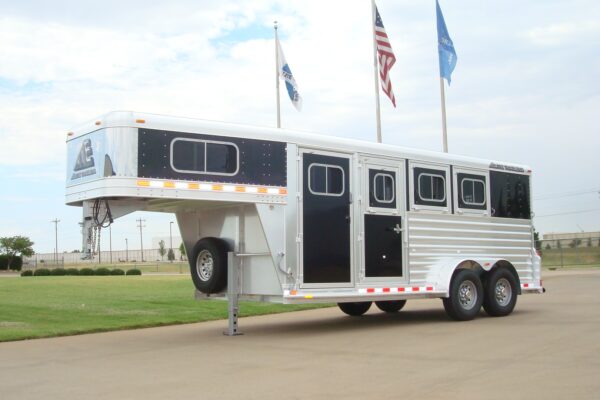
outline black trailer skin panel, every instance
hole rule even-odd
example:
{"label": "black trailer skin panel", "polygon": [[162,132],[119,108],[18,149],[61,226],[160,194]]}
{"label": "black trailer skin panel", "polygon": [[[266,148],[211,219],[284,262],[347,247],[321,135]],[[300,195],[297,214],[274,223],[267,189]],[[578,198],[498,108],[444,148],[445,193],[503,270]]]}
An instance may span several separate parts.
{"label": "black trailer skin panel", "polygon": [[221,183],[262,185],[287,187],[286,154],[286,143],[272,141],[168,131],[147,129],[139,129],[138,154],[138,174],[140,178],[149,178],[194,181],[205,181]]}

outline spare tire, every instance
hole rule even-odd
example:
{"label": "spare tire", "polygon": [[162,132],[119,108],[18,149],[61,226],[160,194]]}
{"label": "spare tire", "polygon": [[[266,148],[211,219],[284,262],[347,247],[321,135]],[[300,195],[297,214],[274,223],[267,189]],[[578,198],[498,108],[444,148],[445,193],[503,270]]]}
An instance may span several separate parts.
{"label": "spare tire", "polygon": [[216,238],[204,238],[197,242],[193,249],[190,268],[192,279],[194,284],[198,291],[207,294],[218,293],[225,289],[227,282],[227,256],[228,246],[224,241]]}

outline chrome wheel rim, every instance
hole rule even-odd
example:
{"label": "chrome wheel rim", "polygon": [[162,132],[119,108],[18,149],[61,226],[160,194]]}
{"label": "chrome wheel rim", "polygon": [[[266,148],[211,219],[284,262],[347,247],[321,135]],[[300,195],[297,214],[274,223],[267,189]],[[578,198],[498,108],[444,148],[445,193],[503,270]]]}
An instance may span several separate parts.
{"label": "chrome wheel rim", "polygon": [[512,288],[509,281],[505,278],[501,278],[496,282],[495,289],[495,298],[499,306],[505,306],[509,304],[512,298]]}
{"label": "chrome wheel rim", "polygon": [[468,310],[472,309],[475,305],[477,301],[478,294],[477,293],[477,289],[475,283],[471,281],[465,281],[460,284],[458,291],[459,299],[460,304],[463,309]]}
{"label": "chrome wheel rim", "polygon": [[201,280],[208,281],[212,276],[214,268],[214,262],[212,254],[207,250],[202,250],[197,257],[196,266],[197,273]]}

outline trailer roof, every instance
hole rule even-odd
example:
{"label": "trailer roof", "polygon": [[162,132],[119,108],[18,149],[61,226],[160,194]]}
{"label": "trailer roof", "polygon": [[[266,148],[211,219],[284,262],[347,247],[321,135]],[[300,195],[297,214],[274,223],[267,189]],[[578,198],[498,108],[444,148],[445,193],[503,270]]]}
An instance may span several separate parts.
{"label": "trailer roof", "polygon": [[359,140],[287,129],[281,129],[197,119],[127,111],[113,111],[78,126],[68,133],[68,141],[77,137],[102,128],[129,127],[207,134],[234,137],[243,137],[292,143],[305,147],[309,147],[322,150],[340,151],[375,155],[381,157],[399,157],[444,164],[461,165],[467,167],[489,169],[493,164],[495,169],[504,169],[514,172],[522,171],[530,174],[531,168],[525,165],[501,161],[489,160],[453,154]]}

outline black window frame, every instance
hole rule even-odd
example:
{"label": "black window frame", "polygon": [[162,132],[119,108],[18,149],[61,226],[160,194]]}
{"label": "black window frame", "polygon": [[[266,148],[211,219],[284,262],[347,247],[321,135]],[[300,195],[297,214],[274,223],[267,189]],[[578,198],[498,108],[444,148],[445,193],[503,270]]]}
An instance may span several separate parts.
{"label": "black window frame", "polygon": [[[397,196],[397,175],[395,171],[384,170],[382,169],[369,168],[369,185],[368,189],[369,193],[369,207],[374,208],[396,209],[398,197]],[[377,182],[379,177],[383,177],[381,181],[384,185],[384,193],[385,191],[385,179],[388,178],[392,180],[392,198],[389,200],[379,199],[377,195]]]}
{"label": "black window frame", "polygon": [[[420,167],[413,167],[413,204],[419,206],[423,206],[444,208],[448,208],[448,192],[447,171],[444,169],[440,169]],[[443,190],[444,196],[442,200],[438,200],[423,198],[421,195],[421,176],[423,175],[432,177],[431,184],[433,184],[433,177],[440,177],[443,183]]]}
{"label": "black window frame", "polygon": [[[343,196],[346,190],[345,179],[345,173],[344,169],[340,166],[331,164],[317,163],[311,163],[307,169],[308,188],[311,194],[318,196],[330,196],[339,197]],[[325,168],[324,174],[325,178],[325,191],[314,190],[312,183],[311,175],[311,169],[315,167],[320,168]],[[341,171],[341,192],[329,192],[329,170],[331,169],[337,170]]]}
{"label": "black window frame", "polygon": [[[238,174],[240,170],[240,151],[238,146],[234,143],[230,142],[199,139],[181,137],[172,138],[170,145],[170,165],[172,170],[176,172],[202,175],[225,176],[234,176]],[[203,159],[204,163],[204,170],[190,170],[177,168],[175,164],[177,159],[175,157],[175,144],[178,142],[191,142],[196,145],[202,142],[204,150],[204,155]],[[209,145],[222,145],[235,149],[235,168],[234,172],[208,171],[209,157],[208,149]]]}
{"label": "black window frame", "polygon": [[[485,175],[460,172],[457,172],[456,186],[457,196],[457,207],[458,209],[486,211],[488,203],[487,186],[487,178]],[[480,182],[483,186],[483,203],[469,202],[465,201],[464,194],[463,185],[465,181]],[[475,185],[473,188],[473,194],[475,194]]]}

